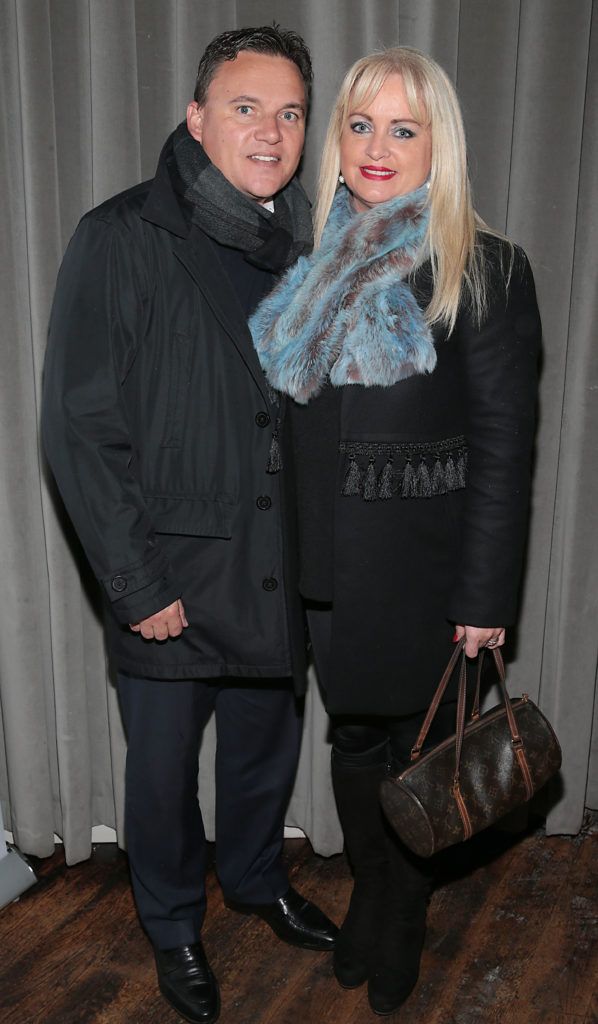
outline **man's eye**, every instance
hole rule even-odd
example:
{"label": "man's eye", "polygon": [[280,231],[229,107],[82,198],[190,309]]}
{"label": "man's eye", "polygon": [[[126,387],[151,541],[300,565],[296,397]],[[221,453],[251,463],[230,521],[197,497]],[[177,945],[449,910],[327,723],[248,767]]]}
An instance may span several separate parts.
{"label": "man's eye", "polygon": [[237,111],[242,114],[247,114],[251,113],[253,108],[249,105],[248,104],[244,104],[237,107]]}
{"label": "man's eye", "polygon": [[292,111],[285,111],[282,115],[283,119],[289,122],[293,122],[298,120],[298,116],[296,112]]}
{"label": "man's eye", "polygon": [[356,122],[349,125],[352,131],[357,134],[364,134],[366,133],[371,129],[367,122]]}

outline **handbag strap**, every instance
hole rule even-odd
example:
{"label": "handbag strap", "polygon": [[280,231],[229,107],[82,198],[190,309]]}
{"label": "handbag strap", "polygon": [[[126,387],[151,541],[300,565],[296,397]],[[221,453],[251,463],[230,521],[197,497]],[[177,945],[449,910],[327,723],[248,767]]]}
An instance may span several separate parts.
{"label": "handbag strap", "polygon": [[[465,646],[465,637],[462,637],[457,643],[435,693],[415,743],[411,751],[411,761],[417,760],[420,755],[424,743],[456,665],[458,659]],[[479,653],[478,660],[475,695],[470,717],[472,721],[479,719],[481,680],[484,652],[483,647]],[[503,666],[503,678],[504,676],[504,664]]]}
{"label": "handbag strap", "polygon": [[[455,646],[427,712],[415,743],[411,751],[410,760],[413,764],[419,757],[430,728],[458,661],[461,657],[459,676],[455,738],[455,758],[454,789],[455,794],[459,795],[459,783],[461,754],[465,729],[466,696],[467,682],[465,647],[465,637],[462,637]],[[512,741],[513,748],[523,776],[528,800],[534,794],[533,785],[522,740],[506,686],[506,676],[503,658],[499,648],[492,651]],[[470,720],[475,721],[479,716],[480,694],[483,653],[483,649],[478,656],[476,688]]]}
{"label": "handbag strap", "polygon": [[527,799],[531,799],[534,794],[534,788],[522,738],[506,687],[506,678],[504,664],[500,650],[496,648],[493,653],[497,670],[508,722],[511,734],[513,747],[524,781]]}
{"label": "handbag strap", "polygon": [[477,668],[476,685],[473,704],[470,716],[470,720],[473,722],[478,720],[480,715],[480,703],[481,681],[482,671],[484,660],[485,648],[481,648],[478,652]]}
{"label": "handbag strap", "polygon": [[465,644],[465,638],[463,637],[458,641],[452,654],[428,709],[415,743],[411,751],[410,759],[412,762],[418,759],[432,723],[437,712],[460,655],[464,648]]}
{"label": "handbag strap", "polygon": [[[523,777],[527,800],[533,796],[534,790],[531,774],[526,756],[523,742],[511,703],[506,686],[506,675],[502,655],[499,649],[494,649],[493,653],[508,724],[511,735],[511,743]],[[465,727],[466,679],[465,654],[463,653],[459,679],[455,750],[455,769],[453,783],[453,794],[457,802],[463,820],[466,834],[470,825],[468,813],[460,789],[460,774],[461,756]],[[482,659],[478,656],[478,675],[476,691],[480,681],[479,663]]]}

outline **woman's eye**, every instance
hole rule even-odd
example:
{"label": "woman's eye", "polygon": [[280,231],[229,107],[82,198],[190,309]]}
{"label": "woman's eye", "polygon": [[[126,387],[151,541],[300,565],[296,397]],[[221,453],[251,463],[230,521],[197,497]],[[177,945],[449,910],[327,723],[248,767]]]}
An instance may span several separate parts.
{"label": "woman's eye", "polygon": [[357,134],[366,134],[370,129],[370,125],[366,122],[356,122],[349,125],[352,131]]}
{"label": "woman's eye", "polygon": [[403,139],[414,138],[414,132],[407,128],[403,127],[399,127],[394,130],[393,134],[397,137]]}

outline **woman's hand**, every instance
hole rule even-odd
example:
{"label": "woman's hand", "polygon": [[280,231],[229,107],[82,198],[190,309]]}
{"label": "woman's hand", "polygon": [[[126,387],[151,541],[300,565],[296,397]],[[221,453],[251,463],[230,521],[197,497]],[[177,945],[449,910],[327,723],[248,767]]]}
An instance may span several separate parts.
{"label": "woman's hand", "polygon": [[465,647],[465,652],[468,657],[476,657],[480,649],[485,647],[491,650],[504,645],[506,632],[504,627],[493,627],[483,628],[466,625],[456,625],[455,630],[455,640],[458,640],[465,636],[466,640]]}

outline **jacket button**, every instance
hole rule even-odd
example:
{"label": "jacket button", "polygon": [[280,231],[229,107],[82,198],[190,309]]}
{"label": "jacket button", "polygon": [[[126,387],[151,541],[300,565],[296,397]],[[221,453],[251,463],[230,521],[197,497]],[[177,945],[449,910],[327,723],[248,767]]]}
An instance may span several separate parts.
{"label": "jacket button", "polygon": [[120,593],[127,589],[127,580],[121,576],[115,576],[111,582],[111,586],[114,591]]}
{"label": "jacket button", "polygon": [[269,510],[272,505],[272,499],[268,496],[259,496],[256,500],[256,504],[258,509],[263,510]]}
{"label": "jacket button", "polygon": [[271,420],[269,414],[263,411],[261,411],[256,414],[255,419],[256,424],[261,428],[265,428],[270,424]]}
{"label": "jacket button", "polygon": [[278,586],[278,582],[275,578],[271,577],[267,577],[262,581],[262,586],[265,591],[272,591],[276,590]]}

